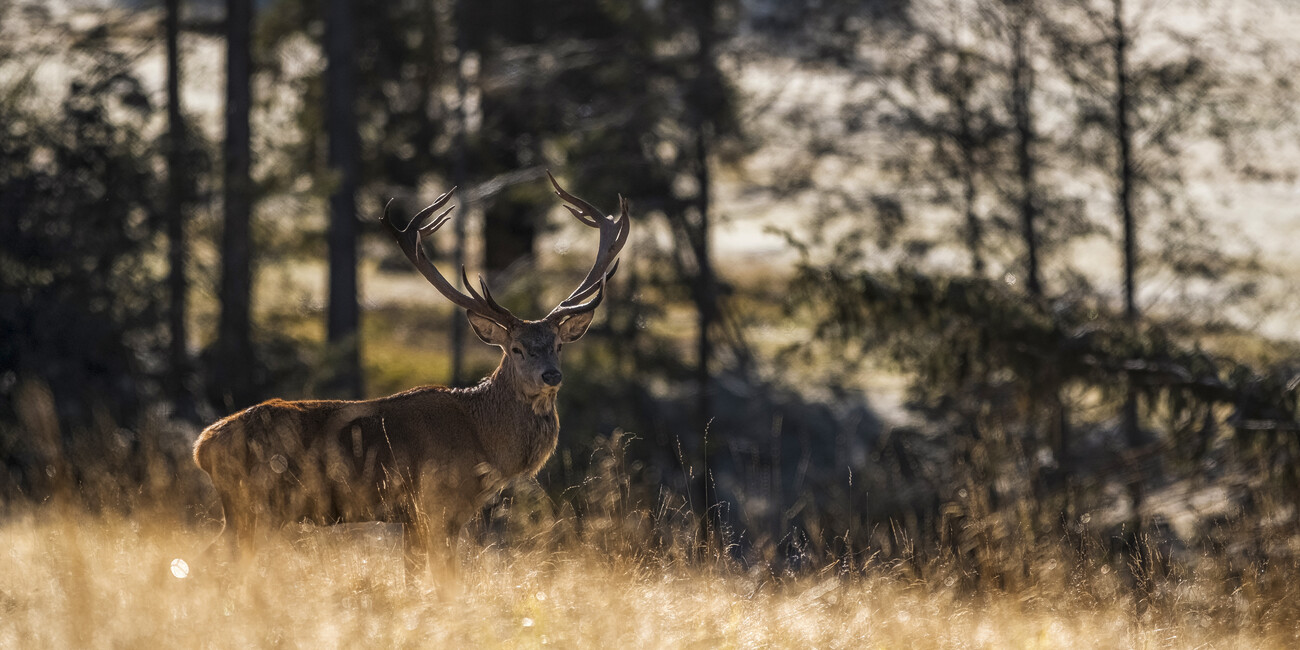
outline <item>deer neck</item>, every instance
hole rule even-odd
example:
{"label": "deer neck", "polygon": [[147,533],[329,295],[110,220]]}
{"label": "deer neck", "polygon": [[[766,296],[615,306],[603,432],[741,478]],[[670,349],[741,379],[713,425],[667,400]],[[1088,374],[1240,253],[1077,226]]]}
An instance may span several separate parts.
{"label": "deer neck", "polygon": [[480,432],[485,446],[496,459],[493,464],[506,476],[531,475],[536,473],[553,452],[558,441],[559,423],[555,405],[557,390],[552,389],[539,394],[529,394],[508,363],[503,362],[494,373],[473,389],[477,394],[485,425]]}
{"label": "deer neck", "polygon": [[545,417],[554,415],[558,389],[550,389],[537,394],[530,394],[525,388],[525,384],[520,380],[511,366],[503,361],[494,372],[485,379],[482,385],[483,394],[491,396],[493,401],[510,412],[520,408],[531,411],[534,416]]}

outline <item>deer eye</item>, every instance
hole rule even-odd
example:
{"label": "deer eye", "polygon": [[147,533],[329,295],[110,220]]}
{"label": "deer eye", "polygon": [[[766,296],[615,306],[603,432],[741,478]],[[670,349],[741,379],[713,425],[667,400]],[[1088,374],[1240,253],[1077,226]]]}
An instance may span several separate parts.
{"label": "deer eye", "polygon": [[513,347],[512,352],[523,358],[524,354],[523,350],[517,347]]}

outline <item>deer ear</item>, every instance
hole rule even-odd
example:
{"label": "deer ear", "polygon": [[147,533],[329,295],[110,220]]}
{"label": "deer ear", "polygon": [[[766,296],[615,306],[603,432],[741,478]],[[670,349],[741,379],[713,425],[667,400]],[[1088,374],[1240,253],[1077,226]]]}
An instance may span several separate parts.
{"label": "deer ear", "polygon": [[473,312],[466,311],[467,316],[472,328],[480,339],[486,343],[503,347],[503,349],[508,341],[507,330],[499,324],[487,318],[478,315]]}
{"label": "deer ear", "polygon": [[593,319],[595,313],[594,309],[586,312],[575,315],[563,321],[559,326],[559,336],[562,343],[570,343],[579,339],[585,334]]}

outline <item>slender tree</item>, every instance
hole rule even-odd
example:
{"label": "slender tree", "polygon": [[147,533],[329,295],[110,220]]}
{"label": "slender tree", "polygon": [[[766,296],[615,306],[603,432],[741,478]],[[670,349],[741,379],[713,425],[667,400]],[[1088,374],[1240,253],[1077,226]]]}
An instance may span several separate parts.
{"label": "slender tree", "polygon": [[[1008,67],[984,45],[1006,36],[1000,28],[1003,12],[992,9],[975,13],[954,8],[952,15],[928,15],[916,21],[906,33],[917,36],[899,47],[916,48],[906,55],[884,59],[880,65],[867,69],[848,65],[858,82],[874,88],[869,100],[854,107],[863,115],[876,114],[916,144],[888,157],[887,166],[900,172],[901,188],[926,188],[931,202],[950,208],[962,218],[959,230],[970,261],[970,274],[982,278],[991,264],[996,266],[1005,234],[996,215],[1004,210],[1012,212],[1011,199],[997,189],[1011,187],[1008,144],[1015,140],[1011,120],[1004,115]],[[873,203],[878,216],[877,241],[886,246],[891,238],[888,233],[902,224],[901,194]],[[844,202],[853,215],[872,208],[864,205],[859,211],[852,191]],[[850,141],[846,149],[850,152],[857,143]]]}
{"label": "slender tree", "polygon": [[356,93],[354,29],[351,0],[330,0],[327,9],[325,43],[327,62],[325,91],[329,166],[334,184],[331,196],[328,240],[329,276],[329,296],[327,320],[327,336],[334,367],[332,391],[344,397],[359,398],[362,392],[358,329],[360,316],[357,298],[357,236],[356,199],[360,156],[356,117],[353,101]]}
{"label": "slender tree", "polygon": [[1113,0],[1112,26],[1114,67],[1114,81],[1115,139],[1117,152],[1116,203],[1123,230],[1123,262],[1125,317],[1132,322],[1136,322],[1139,316],[1136,301],[1135,275],[1137,260],[1135,216],[1133,206],[1133,191],[1135,180],[1131,120],[1131,88],[1128,65],[1129,38],[1124,16],[1124,0]]}
{"label": "slender tree", "polygon": [[250,228],[253,189],[250,174],[251,148],[250,118],[251,100],[251,32],[253,13],[252,0],[227,0],[227,71],[224,156],[224,225],[221,248],[221,308],[218,336],[218,350],[214,365],[216,398],[228,408],[236,408],[256,402],[255,388],[251,378],[254,361],[251,340],[251,243]]}
{"label": "slender tree", "polygon": [[694,211],[694,220],[686,220],[685,229],[695,262],[696,276],[691,283],[697,316],[696,348],[697,354],[696,379],[697,386],[696,429],[702,437],[699,449],[703,465],[695,497],[702,508],[703,541],[712,547],[716,542],[715,505],[717,497],[710,489],[713,479],[711,456],[713,448],[718,448],[717,431],[713,432],[715,440],[709,441],[710,425],[713,416],[712,367],[714,352],[714,335],[719,315],[717,281],[712,263],[710,233],[712,180],[710,171],[710,155],[714,127],[712,119],[722,99],[718,96],[721,81],[715,57],[717,9],[716,0],[699,0],[690,3],[687,10],[697,44],[693,62],[694,77],[686,89],[687,109],[692,157],[686,162],[695,179],[696,195],[687,209]]}
{"label": "slender tree", "polygon": [[[477,90],[477,121],[482,127],[468,134],[474,154],[474,172],[487,178],[542,164],[544,139],[564,128],[552,121],[556,103],[555,73],[539,64],[542,58],[565,50],[588,32],[590,18],[604,18],[595,3],[571,2],[561,11],[530,0],[496,0],[489,2],[462,2],[457,34],[458,52],[477,55],[483,75],[497,83],[475,84],[476,80],[465,76],[470,70],[460,66],[458,80],[462,91]],[[481,225],[484,270],[490,274],[507,270],[519,262],[532,257],[550,201],[543,184],[529,184],[510,188],[478,203],[484,215]],[[530,71],[507,81],[509,70],[522,62]]]}
{"label": "slender tree", "polygon": [[[468,120],[466,102],[469,90],[466,67],[471,19],[465,6],[464,0],[453,0],[453,15],[455,35],[455,53],[454,64],[457,100],[455,114],[456,129],[453,156],[453,184],[457,186],[465,184],[468,179],[467,161],[468,157]],[[462,386],[466,381],[464,362],[465,334],[465,319],[461,317],[458,310],[454,310],[451,316],[450,330],[451,366],[451,386]],[[465,262],[466,218],[454,219],[453,268],[462,268]]]}
{"label": "slender tree", "polygon": [[699,387],[698,417],[701,429],[707,425],[712,413],[710,381],[711,377],[710,365],[713,355],[713,330],[717,315],[717,299],[716,280],[711,258],[710,223],[710,202],[712,187],[709,162],[712,126],[710,120],[719,78],[714,49],[716,13],[715,0],[699,0],[693,4],[694,29],[697,40],[695,80],[689,92],[690,104],[688,111],[692,132],[694,155],[692,163],[697,193],[693,208],[697,219],[693,241],[697,272],[694,295],[697,313],[697,380]]}
{"label": "slender tree", "polygon": [[195,411],[189,388],[190,362],[188,356],[186,318],[187,294],[185,226],[184,202],[186,181],[184,156],[186,132],[181,103],[180,81],[179,26],[180,0],[166,0],[164,11],[164,25],[166,52],[166,82],[168,131],[166,143],[167,170],[166,214],[169,270],[168,277],[169,375],[167,385],[170,399],[177,414],[183,417],[192,417]]}
{"label": "slender tree", "polygon": [[1031,0],[1008,0],[1009,32],[1011,42],[1012,58],[1010,67],[1012,108],[1015,138],[1016,162],[1019,190],[1019,208],[1022,238],[1025,246],[1026,288],[1032,296],[1042,296],[1042,288],[1040,279],[1038,234],[1036,225],[1038,206],[1035,175],[1037,165],[1032,150],[1036,138],[1030,101],[1033,90],[1033,67],[1028,52],[1027,33],[1030,28]]}
{"label": "slender tree", "polygon": [[[1136,303],[1135,268],[1137,264],[1136,229],[1133,197],[1136,178],[1133,160],[1133,137],[1131,119],[1132,87],[1130,82],[1128,57],[1130,45],[1123,0],[1112,0],[1112,45],[1114,72],[1114,133],[1116,149],[1116,205],[1123,232],[1124,318],[1132,325],[1137,325],[1139,314]],[[1141,536],[1144,523],[1142,513],[1144,498],[1143,484],[1140,469],[1130,468],[1128,487],[1130,497],[1131,515],[1125,538],[1126,546],[1139,588],[1146,584],[1151,567]],[[1127,386],[1123,412],[1123,428],[1129,446],[1135,450],[1142,445],[1136,388],[1131,379]],[[1144,606],[1147,598],[1138,598],[1137,603],[1140,611]]]}
{"label": "slender tree", "polygon": [[960,158],[959,174],[961,181],[963,198],[962,202],[965,215],[966,243],[970,255],[972,275],[979,277],[984,275],[986,265],[982,251],[983,241],[983,226],[976,208],[977,194],[977,164],[976,157],[978,145],[975,137],[971,102],[974,82],[970,68],[970,55],[964,48],[958,50],[955,90],[953,98],[958,130],[956,137]]}
{"label": "slender tree", "polygon": [[[1031,99],[1035,90],[1034,67],[1031,57],[1030,40],[1035,18],[1039,10],[1036,0],[1004,0],[1007,32],[1011,54],[1009,67],[1013,141],[1015,153],[1015,170],[1020,230],[1025,252],[1026,291],[1035,298],[1042,298],[1043,290],[1040,269],[1040,194],[1037,182],[1037,174],[1041,161],[1037,154],[1037,136]],[[1054,363],[1044,361],[1034,368],[1036,384],[1042,388],[1041,394],[1051,415],[1047,428],[1056,453],[1058,469],[1067,473],[1072,470],[1070,462],[1070,435],[1068,407],[1062,392],[1061,377]],[[1036,410],[1038,395],[1034,400]]]}

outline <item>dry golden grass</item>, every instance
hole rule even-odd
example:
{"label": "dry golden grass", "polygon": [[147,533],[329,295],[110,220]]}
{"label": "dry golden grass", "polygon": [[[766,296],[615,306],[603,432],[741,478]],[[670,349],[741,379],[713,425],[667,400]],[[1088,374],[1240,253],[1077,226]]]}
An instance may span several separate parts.
{"label": "dry golden grass", "polygon": [[[211,535],[179,524],[170,516],[89,515],[78,509],[46,506],[0,523],[0,648],[346,647],[553,647],[1030,648],[1295,648],[1297,630],[1239,620],[1216,620],[1224,610],[1203,608],[1199,592],[1215,592],[1218,586],[1193,578],[1174,585],[1162,611],[1139,618],[1118,579],[1108,586],[1093,581],[1086,595],[1058,586],[1027,587],[1016,592],[963,596],[940,580],[906,580],[905,572],[879,565],[849,574],[831,569],[775,578],[765,567],[683,563],[648,551],[608,553],[578,542],[542,549],[506,548],[463,543],[460,578],[407,580],[392,535],[377,527],[285,532],[296,541],[266,549],[248,571],[221,573],[197,555]],[[187,558],[192,573],[180,579],[170,570],[173,558]],[[1238,612],[1261,611],[1256,603],[1238,593]]]}
{"label": "dry golden grass", "polygon": [[[202,551],[216,534],[215,501],[206,477],[189,460],[189,434],[158,422],[137,432],[142,467],[76,447],[64,459],[55,443],[58,434],[48,393],[28,391],[27,426],[17,438],[46,471],[27,475],[32,485],[0,502],[0,648],[452,647],[921,648],[1300,648],[1300,572],[1295,535],[1281,520],[1224,520],[1206,543],[1178,549],[1153,539],[1160,574],[1149,576],[1139,609],[1133,581],[1103,532],[1071,528],[1070,540],[976,509],[964,514],[968,533],[938,544],[900,538],[892,550],[862,535],[848,556],[809,532],[809,548],[787,564],[762,562],[794,552],[755,540],[733,555],[698,557],[690,549],[699,524],[683,500],[653,485],[636,485],[625,466],[623,434],[598,441],[586,479],[555,497],[529,482],[515,486],[486,522],[476,522],[460,544],[459,577],[407,577],[395,529],[379,525],[284,530],[247,568],[225,567]],[[1282,493],[1257,493],[1258,514],[1290,512]],[[188,564],[189,573],[172,571],[177,558]],[[67,478],[75,460],[80,470],[76,483]],[[962,549],[962,557],[943,557],[944,549]],[[908,555],[919,545],[929,556]]]}

